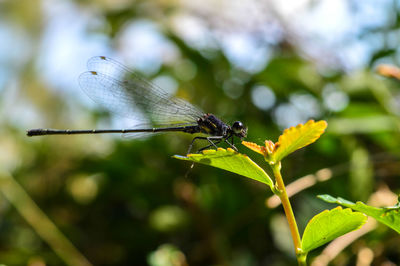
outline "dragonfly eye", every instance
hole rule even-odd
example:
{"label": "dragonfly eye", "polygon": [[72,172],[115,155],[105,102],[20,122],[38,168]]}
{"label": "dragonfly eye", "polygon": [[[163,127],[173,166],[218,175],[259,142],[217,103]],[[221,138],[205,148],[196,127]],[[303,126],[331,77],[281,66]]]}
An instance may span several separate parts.
{"label": "dragonfly eye", "polygon": [[247,135],[247,129],[243,124],[243,123],[239,121],[235,121],[232,126],[233,133],[238,136],[241,137],[246,137]]}

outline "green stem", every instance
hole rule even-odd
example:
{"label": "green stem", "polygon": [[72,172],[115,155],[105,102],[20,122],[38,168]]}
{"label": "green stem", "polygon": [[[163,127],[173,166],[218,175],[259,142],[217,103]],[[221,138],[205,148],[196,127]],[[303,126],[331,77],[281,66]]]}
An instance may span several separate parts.
{"label": "green stem", "polygon": [[294,215],[285,187],[280,171],[281,167],[281,162],[271,165],[275,177],[276,185],[276,191],[282,203],[286,217],[288,221],[295,249],[295,251],[299,266],[300,265],[306,265],[306,254],[303,253],[301,244],[301,240],[296,221]]}

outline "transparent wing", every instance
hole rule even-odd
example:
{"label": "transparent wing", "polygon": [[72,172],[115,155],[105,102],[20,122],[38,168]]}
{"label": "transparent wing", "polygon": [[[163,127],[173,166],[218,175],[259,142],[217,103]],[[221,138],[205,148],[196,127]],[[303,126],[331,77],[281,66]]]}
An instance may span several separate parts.
{"label": "transparent wing", "polygon": [[[132,139],[140,139],[161,134],[170,133],[168,132],[133,132],[131,133],[123,133],[122,136],[123,138]],[[131,128],[140,129],[146,129],[151,128],[154,126],[152,124],[146,123],[139,123],[141,124],[136,124]],[[195,126],[198,124],[196,123],[177,123],[172,125],[175,127],[184,126]],[[159,127],[157,128],[167,127],[171,125],[169,124],[165,125],[161,124],[157,126]]]}
{"label": "transparent wing", "polygon": [[152,125],[173,125],[190,123],[195,124],[197,120],[203,113],[201,110],[186,101],[182,99],[171,96],[155,85],[148,81],[118,62],[106,57],[100,56],[91,58],[88,62],[88,71],[80,75],[79,80],[80,85],[85,93],[93,100],[111,111],[120,115],[144,121],[143,116],[149,120]]}
{"label": "transparent wing", "polygon": [[122,134],[122,137],[125,139],[144,139],[148,137],[152,137],[156,135],[163,134],[163,132],[158,132],[154,133],[150,132],[140,132],[136,133],[126,133]]}

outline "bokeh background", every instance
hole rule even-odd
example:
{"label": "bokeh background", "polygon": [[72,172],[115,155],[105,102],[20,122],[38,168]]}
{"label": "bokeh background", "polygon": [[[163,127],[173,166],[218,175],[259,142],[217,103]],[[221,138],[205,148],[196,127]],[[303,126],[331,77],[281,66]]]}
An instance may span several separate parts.
{"label": "bokeh background", "polygon": [[[342,0],[260,1],[220,0],[190,1],[103,0],[99,1],[3,0],[0,5],[0,263],[11,265],[295,265],[293,246],[280,205],[267,205],[271,193],[266,186],[224,171],[199,165],[190,170],[190,164],[170,157],[175,154],[185,154],[192,136],[166,134],[140,140],[123,139],[119,136],[54,136],[27,138],[26,129],[42,127],[71,129],[128,127],[133,124],[126,118],[113,116],[90,100],[79,87],[77,79],[89,58],[98,55],[109,56],[134,69],[161,87],[230,122],[241,119],[249,128],[248,140],[261,144],[266,139],[276,140],[283,129],[311,119],[329,121],[328,130],[316,143],[289,156],[283,163],[283,175],[287,184],[305,176],[318,181],[291,198],[301,233],[310,218],[323,210],[335,207],[316,199],[317,194],[329,194],[378,206],[394,205],[399,192],[400,110],[400,82],[377,75],[375,69],[381,63],[400,65],[400,2],[393,0],[370,1]],[[326,260],[333,265],[400,265],[400,238],[392,229],[376,224],[374,229],[355,239],[347,246],[338,245],[338,254]],[[261,157],[239,145],[239,149],[265,167]],[[319,261],[325,246],[309,254],[309,261]]]}

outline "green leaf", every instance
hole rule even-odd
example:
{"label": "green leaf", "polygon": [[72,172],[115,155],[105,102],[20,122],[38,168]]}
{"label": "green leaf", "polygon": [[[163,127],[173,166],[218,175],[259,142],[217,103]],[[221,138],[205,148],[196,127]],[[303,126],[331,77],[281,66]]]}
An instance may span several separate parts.
{"label": "green leaf", "polygon": [[359,201],[355,203],[352,202],[339,197],[337,198],[333,197],[329,195],[319,195],[318,197],[323,200],[330,203],[334,203],[351,208],[352,209],[363,213],[374,218],[378,221],[386,225],[399,233],[400,233],[400,213],[399,215],[400,208],[399,204],[392,207],[386,207],[380,208],[369,206]]}
{"label": "green leaf", "polygon": [[326,210],[313,217],[307,225],[304,232],[302,240],[302,250],[306,253],[334,239],[347,233],[360,228],[367,220],[367,216],[361,213],[357,212],[352,212],[351,209],[343,209],[340,207],[330,210]]}
{"label": "green leaf", "polygon": [[246,155],[236,152],[232,149],[229,148],[227,149],[218,148],[218,150],[206,150],[199,154],[189,154],[186,156],[174,155],[176,156],[172,156],[177,159],[190,161],[207,165],[222,169],[256,180],[265,184],[273,188],[273,183],[271,179],[265,171],[254,162]]}
{"label": "green leaf", "polygon": [[[330,132],[336,134],[340,135],[357,134],[367,134],[385,132],[398,132],[398,119],[390,115],[382,115],[368,114],[368,116],[362,117],[348,117],[334,118],[329,120]],[[370,110],[374,110],[372,104],[368,104],[370,105]],[[365,113],[362,115],[366,115]]]}
{"label": "green leaf", "polygon": [[305,124],[300,124],[295,127],[291,127],[284,130],[283,134],[280,136],[278,141],[275,145],[275,149],[272,156],[274,161],[276,162],[280,161],[289,154],[314,142],[318,139],[325,130],[327,126],[327,122],[323,120],[317,122],[310,120]]}

